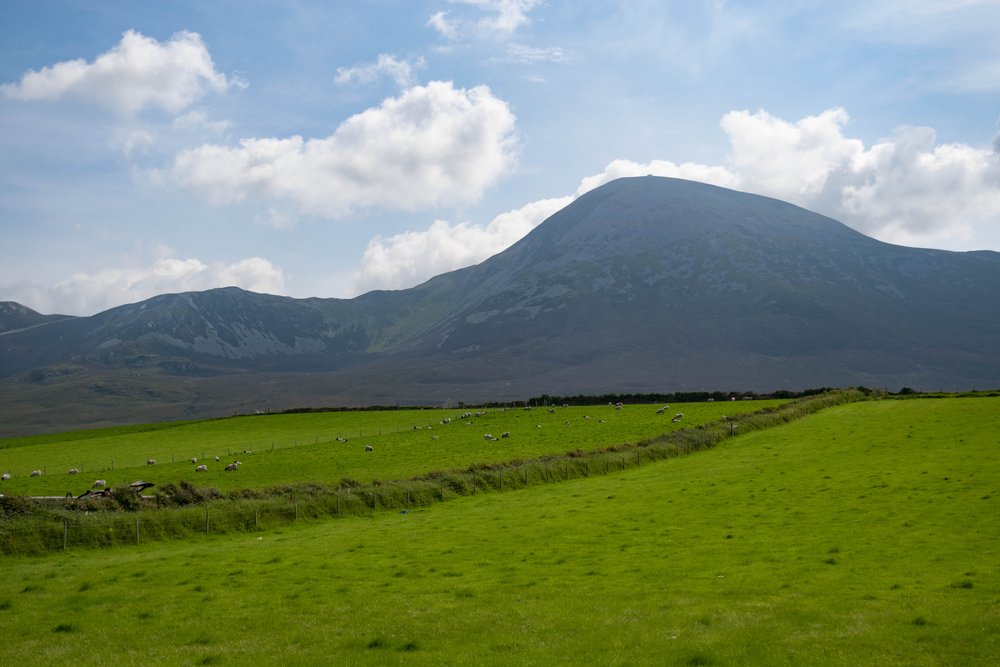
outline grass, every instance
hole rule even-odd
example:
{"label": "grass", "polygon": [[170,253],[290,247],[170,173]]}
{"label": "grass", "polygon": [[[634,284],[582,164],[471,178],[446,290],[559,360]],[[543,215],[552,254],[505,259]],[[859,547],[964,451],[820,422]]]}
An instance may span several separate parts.
{"label": "grass", "polygon": [[864,402],[835,407],[790,424],[739,436],[709,451],[619,472],[501,494],[483,494],[412,511],[289,526],[278,530],[115,549],[0,558],[0,663],[31,665],[81,660],[163,664],[329,664],[331,657],[342,664],[546,664],[559,663],[701,665],[789,664],[878,665],[989,664],[1000,651],[1000,403],[995,398]]}
{"label": "grass", "polygon": [[[619,411],[610,406],[561,407],[550,413],[544,408],[483,411],[483,416],[460,419],[465,410],[427,410],[369,411],[267,415],[153,426],[120,428],[0,440],[0,471],[9,471],[13,479],[0,483],[0,493],[32,495],[80,495],[98,477],[117,487],[142,478],[160,485],[184,481],[225,490],[304,482],[334,484],[345,478],[361,481],[408,478],[434,470],[445,470],[582,449],[587,450],[641,440],[684,427],[782,404],[776,400],[675,404],[669,414],[656,415],[657,406],[631,405]],[[224,465],[237,458],[244,464],[237,474],[224,472]],[[486,432],[498,437],[506,431],[512,436],[498,443],[482,439]],[[195,473],[192,457],[208,466],[207,473]],[[674,412],[685,412],[682,423],[671,423]],[[47,473],[41,477],[29,477],[32,469]],[[66,475],[70,467],[80,469],[80,475]],[[374,446],[374,452],[366,453],[365,445]],[[152,458],[157,465],[145,465]]]}

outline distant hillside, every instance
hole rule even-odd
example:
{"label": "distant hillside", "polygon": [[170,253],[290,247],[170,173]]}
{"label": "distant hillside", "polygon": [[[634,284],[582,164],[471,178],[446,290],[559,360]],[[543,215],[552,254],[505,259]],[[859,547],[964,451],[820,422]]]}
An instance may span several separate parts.
{"label": "distant hillside", "polygon": [[68,318],[70,316],[58,315],[43,315],[27,307],[15,302],[7,301],[0,301],[0,335],[11,332],[17,331]]}
{"label": "distant hillside", "polygon": [[410,290],[372,292],[353,299],[296,299],[250,293],[234,288],[161,296],[85,318],[58,319],[0,337],[0,430],[49,425],[78,410],[95,423],[127,417],[221,414],[270,406],[408,404],[507,399],[543,394],[711,390],[767,390],[830,386],[912,387],[937,390],[1000,387],[1000,253],[914,249],[877,242],[836,221],[777,200],[678,179],[645,177],[615,180],[580,197],[507,250],[478,265],[444,274]]}

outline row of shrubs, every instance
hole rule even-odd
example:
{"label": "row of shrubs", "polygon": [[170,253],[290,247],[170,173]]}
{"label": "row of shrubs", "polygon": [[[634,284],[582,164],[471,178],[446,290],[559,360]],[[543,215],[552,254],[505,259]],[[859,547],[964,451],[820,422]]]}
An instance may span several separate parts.
{"label": "row of shrubs", "polygon": [[452,497],[507,490],[598,474],[709,449],[733,435],[781,425],[831,406],[865,398],[859,390],[840,390],[803,398],[791,403],[672,432],[636,443],[628,443],[591,451],[578,450],[526,460],[514,460],[499,464],[480,464],[461,470],[431,472],[408,480],[361,482],[345,479],[331,486],[314,483],[221,493],[217,489],[196,487],[186,482],[165,485],[150,499],[144,499],[128,488],[112,489],[106,497],[82,499],[68,504],[64,501],[38,501],[20,497],[0,498],[0,551],[10,554],[32,554],[75,547],[113,546],[155,540],[190,537],[195,534],[264,530],[298,520],[368,514],[377,511],[423,507]]}

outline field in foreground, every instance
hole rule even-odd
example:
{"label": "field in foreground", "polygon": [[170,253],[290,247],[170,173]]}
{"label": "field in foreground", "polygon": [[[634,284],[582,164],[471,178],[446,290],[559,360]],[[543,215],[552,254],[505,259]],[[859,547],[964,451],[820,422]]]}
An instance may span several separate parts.
{"label": "field in foreground", "polygon": [[75,551],[38,558],[0,558],[0,663],[32,664],[87,661],[162,664],[244,664],[251,661],[292,664],[546,664],[550,663],[724,665],[767,664],[989,664],[1000,650],[1000,400],[980,398],[865,402],[832,408],[794,423],[728,440],[713,450],[617,473],[506,493],[463,498],[420,510],[306,524],[275,531],[99,551]]}

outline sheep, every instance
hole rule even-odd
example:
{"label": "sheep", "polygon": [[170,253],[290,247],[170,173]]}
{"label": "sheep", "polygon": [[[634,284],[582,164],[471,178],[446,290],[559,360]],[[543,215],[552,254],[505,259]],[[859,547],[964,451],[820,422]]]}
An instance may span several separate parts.
{"label": "sheep", "polygon": [[214,459],[214,461],[218,462],[220,461],[220,457],[219,456],[215,456]]}
{"label": "sheep", "polygon": [[236,471],[239,469],[239,465],[238,461],[233,463],[227,464],[224,469],[226,471]]}
{"label": "sheep", "polygon": [[154,465],[156,464],[156,460],[154,459],[148,459],[146,463],[146,465]]}
{"label": "sheep", "polygon": [[623,404],[622,402],[618,402],[614,406],[616,410],[620,410],[623,408]]}
{"label": "sheep", "polygon": [[191,463],[193,464],[197,463],[197,459],[196,457],[192,457],[191,459]]}
{"label": "sheep", "polygon": [[486,433],[488,434],[484,434],[484,440],[490,441],[494,441],[498,439],[491,434]]}
{"label": "sheep", "polygon": [[106,480],[102,479],[98,479],[97,481],[96,479],[92,485],[92,488],[97,489],[103,488],[107,486]]}
{"label": "sheep", "polygon": [[11,479],[11,477],[10,473],[3,473],[0,477],[1,480],[2,478],[2,481],[7,481]]}
{"label": "sheep", "polygon": [[678,413],[672,418],[672,422],[678,422],[682,420],[684,416],[684,414],[682,413]]}
{"label": "sheep", "polygon": [[431,439],[436,441],[437,440],[439,439],[439,436],[435,435],[433,435],[432,434]]}
{"label": "sheep", "polygon": [[79,469],[77,468],[71,468],[67,471],[69,475],[74,475],[79,474]]}
{"label": "sheep", "polygon": [[506,432],[502,432],[500,437],[503,439],[510,438],[510,433],[505,431]]}
{"label": "sheep", "polygon": [[42,471],[36,469],[31,472],[30,476],[33,477],[39,477],[42,475]]}
{"label": "sheep", "polygon": [[373,452],[374,448],[372,445],[366,445],[365,448],[365,452]]}
{"label": "sheep", "polygon": [[195,469],[195,472],[207,472],[207,465],[203,464],[200,464],[202,465],[198,465]]}
{"label": "sheep", "polygon": [[664,414],[671,407],[668,405],[664,405],[664,406],[657,410],[656,413],[657,415],[662,414]]}

